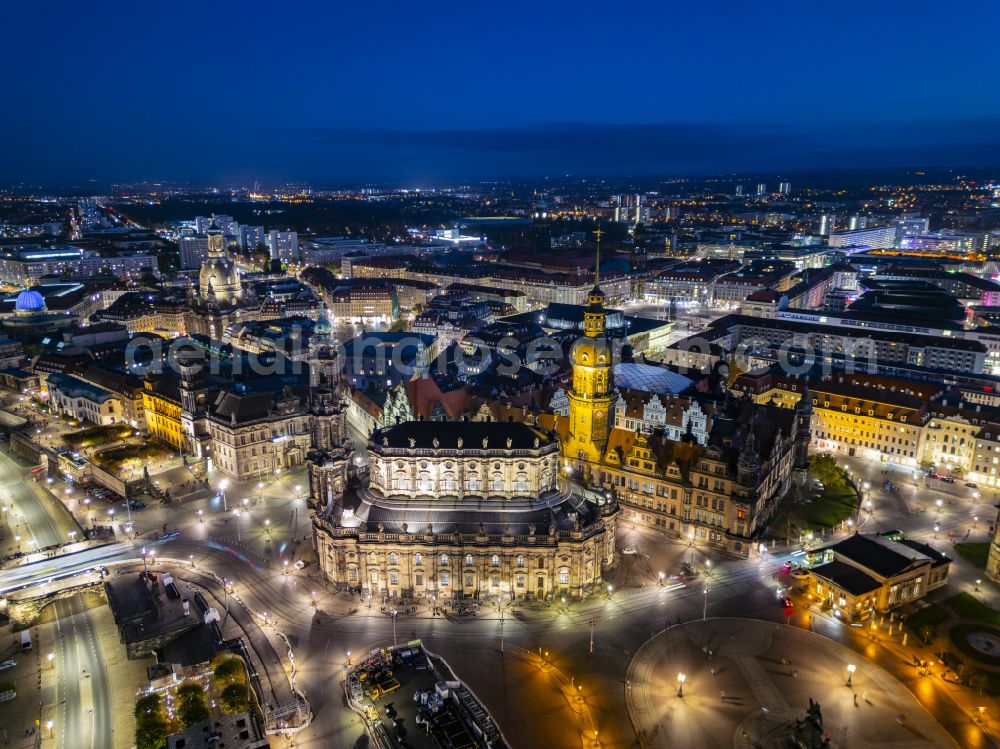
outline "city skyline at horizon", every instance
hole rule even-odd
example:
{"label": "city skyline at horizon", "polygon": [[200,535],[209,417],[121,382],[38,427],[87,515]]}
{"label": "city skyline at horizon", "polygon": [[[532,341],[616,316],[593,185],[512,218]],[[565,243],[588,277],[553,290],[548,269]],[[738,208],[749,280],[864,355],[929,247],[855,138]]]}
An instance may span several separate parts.
{"label": "city skyline at horizon", "polygon": [[[821,8],[772,8],[762,12],[734,2],[709,9],[637,5],[630,14],[609,13],[597,4],[509,9],[502,15],[483,8],[442,6],[419,10],[393,4],[377,19],[362,8],[314,8],[289,15],[251,4],[234,13],[224,8],[199,8],[197,16],[124,6],[100,13],[67,7],[42,39],[30,33],[13,37],[8,52],[20,72],[7,82],[12,115],[0,123],[0,181],[54,183],[156,179],[202,182],[267,179],[349,182],[361,180],[428,181],[580,174],[703,174],[721,171],[799,171],[805,169],[975,165],[997,160],[1000,106],[983,95],[1000,69],[988,49],[996,7],[973,2],[974,26],[959,21],[929,8],[851,4],[832,17]],[[45,22],[33,8],[15,8],[14,26],[34,28]]]}

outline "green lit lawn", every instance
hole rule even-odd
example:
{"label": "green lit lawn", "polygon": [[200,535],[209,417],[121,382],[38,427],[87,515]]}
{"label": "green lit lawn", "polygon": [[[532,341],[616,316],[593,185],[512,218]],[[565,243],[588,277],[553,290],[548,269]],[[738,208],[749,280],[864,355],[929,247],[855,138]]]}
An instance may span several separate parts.
{"label": "green lit lawn", "polygon": [[936,605],[930,605],[925,607],[913,614],[907,616],[905,623],[909,629],[919,636],[923,637],[923,628],[928,627],[935,629],[941,623],[951,618],[948,612],[941,607]]}
{"label": "green lit lawn", "polygon": [[1000,626],[1000,612],[986,606],[969,593],[960,593],[942,602],[953,611],[958,618],[972,620],[993,625]]}
{"label": "green lit lawn", "polygon": [[989,543],[959,543],[954,546],[956,552],[973,565],[978,568],[985,568],[989,549]]}

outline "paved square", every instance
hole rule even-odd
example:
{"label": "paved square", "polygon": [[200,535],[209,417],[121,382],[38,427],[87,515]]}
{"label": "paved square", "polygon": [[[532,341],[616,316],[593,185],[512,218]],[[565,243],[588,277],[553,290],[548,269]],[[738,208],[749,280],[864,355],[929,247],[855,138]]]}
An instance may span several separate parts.
{"label": "paved square", "polygon": [[910,749],[958,746],[903,686],[874,663],[824,637],[801,629],[754,620],[725,618],[690,622],[657,635],[638,651],[628,667],[626,705],[643,747],[779,747],[794,730],[795,721],[804,719],[811,699],[821,703],[823,726],[832,747],[892,747]]}

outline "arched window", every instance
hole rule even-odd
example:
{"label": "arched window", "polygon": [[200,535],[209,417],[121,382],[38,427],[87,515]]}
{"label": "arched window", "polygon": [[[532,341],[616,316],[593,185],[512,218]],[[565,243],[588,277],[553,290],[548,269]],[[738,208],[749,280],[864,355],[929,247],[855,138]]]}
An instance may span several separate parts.
{"label": "arched window", "polygon": [[418,474],[418,490],[426,492],[432,490],[432,481],[429,473],[422,472]]}
{"label": "arched window", "polygon": [[420,553],[416,553],[414,557],[414,564],[418,566],[423,564],[422,563],[422,554]]}
{"label": "arched window", "polygon": [[447,554],[441,554],[440,557],[440,564],[443,566],[447,566],[449,563],[449,558]]}
{"label": "arched window", "polygon": [[398,554],[394,552],[392,552],[389,556],[389,563],[392,565],[397,565],[398,563]]}
{"label": "arched window", "polygon": [[514,488],[516,492],[528,492],[528,479],[526,473],[518,473],[515,478],[515,484]]}
{"label": "arched window", "polygon": [[480,478],[477,474],[473,474],[468,477],[466,483],[468,492],[477,492],[481,491],[482,486]]}
{"label": "arched window", "polygon": [[397,491],[404,491],[408,489],[409,485],[406,473],[403,471],[397,471],[394,475],[392,488]]}
{"label": "arched window", "polygon": [[500,563],[500,559],[499,555],[495,554],[493,554],[491,558],[491,566],[496,567],[498,567]]}
{"label": "arched window", "polygon": [[472,566],[474,563],[473,556],[470,554],[466,554],[465,557],[465,565],[468,566]]}
{"label": "arched window", "polygon": [[565,585],[569,583],[569,578],[570,574],[568,569],[562,568],[559,572],[559,583]]}
{"label": "arched window", "polygon": [[522,555],[518,555],[516,559],[516,565],[519,567],[525,567],[525,557]]}
{"label": "arched window", "polygon": [[541,472],[540,479],[540,489],[544,491],[550,487],[551,479],[551,475],[550,470],[546,469]]}
{"label": "arched window", "polygon": [[490,485],[489,490],[496,493],[503,492],[504,488],[503,477],[501,473],[493,473],[490,477]]}
{"label": "arched window", "polygon": [[442,483],[441,490],[447,492],[452,492],[457,491],[458,488],[455,474],[450,472],[445,472],[442,477]]}

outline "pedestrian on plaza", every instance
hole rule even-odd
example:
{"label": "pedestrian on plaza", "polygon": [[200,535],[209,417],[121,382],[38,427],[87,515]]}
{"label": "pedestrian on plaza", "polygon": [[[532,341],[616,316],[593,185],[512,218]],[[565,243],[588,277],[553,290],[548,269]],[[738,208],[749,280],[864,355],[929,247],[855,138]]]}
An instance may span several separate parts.
{"label": "pedestrian on plaza", "polygon": [[869,703],[867,690],[865,690],[863,694],[863,700],[867,703]]}
{"label": "pedestrian on plaza", "polygon": [[858,707],[858,697],[856,693],[855,692],[853,696],[854,702],[854,706],[857,707]]}
{"label": "pedestrian on plaza", "polygon": [[726,698],[726,694],[724,690],[723,689],[721,692],[720,690],[720,700],[724,703]]}

